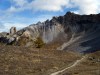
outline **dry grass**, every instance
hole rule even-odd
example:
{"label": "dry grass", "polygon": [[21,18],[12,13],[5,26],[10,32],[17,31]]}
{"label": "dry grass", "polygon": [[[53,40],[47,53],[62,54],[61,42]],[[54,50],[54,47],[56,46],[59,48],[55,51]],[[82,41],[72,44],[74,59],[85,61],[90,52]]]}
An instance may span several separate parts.
{"label": "dry grass", "polygon": [[61,74],[62,75],[100,75],[100,51],[97,52],[89,54],[87,54],[85,59],[83,60],[85,61],[83,61],[79,64],[73,68],[66,71],[65,73]]}
{"label": "dry grass", "polygon": [[0,75],[47,75],[51,74],[51,73],[66,67],[71,64],[78,59],[80,59],[80,55],[75,54],[75,53],[63,51],[52,50],[48,49],[49,50],[43,49],[37,49],[30,47],[31,48],[26,47],[22,47],[10,46],[0,46]]}

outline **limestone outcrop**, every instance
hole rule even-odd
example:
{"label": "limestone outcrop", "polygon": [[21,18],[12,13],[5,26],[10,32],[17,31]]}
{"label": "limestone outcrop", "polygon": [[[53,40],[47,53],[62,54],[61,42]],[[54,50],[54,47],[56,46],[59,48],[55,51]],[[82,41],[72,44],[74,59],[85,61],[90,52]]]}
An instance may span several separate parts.
{"label": "limestone outcrop", "polygon": [[10,31],[10,35],[14,35],[17,31],[16,32],[16,27],[11,27]]}
{"label": "limestone outcrop", "polygon": [[[64,16],[54,17],[50,20],[46,20],[45,22],[37,22],[39,23],[29,25],[29,26],[22,29],[16,32],[16,28],[12,27],[10,31],[10,32],[9,36],[10,34],[10,39],[7,39],[10,40],[11,38],[15,38],[12,41],[16,42],[23,37],[28,38],[28,39],[33,41],[34,42],[39,36],[42,39],[45,44],[49,44],[51,43],[53,45],[52,43],[59,44],[59,47],[56,48],[59,50],[68,50],[80,52],[85,53],[92,52],[98,50],[100,50],[100,43],[99,45],[100,39],[99,40],[100,36],[100,14],[81,15],[72,13],[71,12],[67,12]],[[26,43],[28,42],[30,43],[28,40]],[[8,38],[7,36],[6,38]],[[33,45],[32,43],[31,45]]]}

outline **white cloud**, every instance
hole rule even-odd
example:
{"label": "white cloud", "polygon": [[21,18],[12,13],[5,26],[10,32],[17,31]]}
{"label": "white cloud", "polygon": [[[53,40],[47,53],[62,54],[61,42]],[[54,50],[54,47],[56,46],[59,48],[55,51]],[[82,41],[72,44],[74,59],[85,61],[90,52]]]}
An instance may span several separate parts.
{"label": "white cloud", "polygon": [[[23,24],[23,23],[13,23],[13,22],[2,23],[3,28],[2,27],[0,28],[0,32],[5,32],[6,31],[6,32],[9,32],[10,28],[13,27],[13,26],[17,28],[18,31],[18,30],[27,26],[26,24]],[[1,25],[0,26],[1,26]]]}
{"label": "white cloud", "polygon": [[21,7],[28,3],[27,0],[12,0],[12,2],[14,2],[16,6],[21,6]]}
{"label": "white cloud", "polygon": [[6,32],[4,31],[8,32],[10,28],[14,26],[15,28],[16,26],[17,30],[21,29],[27,26],[29,26],[29,25],[34,23],[34,24],[38,22],[39,21],[43,22],[47,20],[47,19],[51,19],[53,15],[52,16],[50,15],[44,15],[46,14],[39,16],[30,18],[20,17],[13,15],[5,15],[1,16],[0,21],[0,32]]}
{"label": "white cloud", "polygon": [[63,6],[66,6],[68,4],[69,0],[45,0],[39,1],[41,0],[36,0],[32,2],[28,5],[34,9],[32,10],[36,9],[34,10],[40,10],[53,11],[62,11],[63,10]]}
{"label": "white cloud", "polygon": [[[10,8],[9,7],[9,11],[13,12],[17,12],[29,9],[35,11],[44,11],[42,10],[49,11],[55,11],[53,12],[59,11],[63,11],[63,7],[70,8],[76,8],[77,6],[78,10],[73,10],[76,12],[82,14],[92,14],[100,12],[100,7],[99,9],[100,5],[100,0],[33,0],[32,2],[28,2],[28,0],[19,0],[21,1],[17,0],[11,0],[16,3],[15,4],[15,5]],[[16,6],[20,6],[18,7],[16,9]]]}
{"label": "white cloud", "polygon": [[32,2],[28,2],[28,0],[19,0],[21,1],[17,0],[11,0],[13,4],[14,1],[14,5],[9,8],[8,11],[9,12],[17,12],[25,10],[29,9],[27,10],[40,11],[44,11],[42,10],[49,11],[63,11],[63,6],[64,8],[67,4],[68,6],[69,0],[33,0]]}
{"label": "white cloud", "polygon": [[12,13],[10,12],[15,12],[19,10],[16,10],[16,8],[12,6],[7,10],[8,14],[9,12]]}
{"label": "white cloud", "polygon": [[[60,12],[64,10],[65,7],[69,12],[68,8],[78,8],[74,10],[71,10],[76,13],[83,14],[93,14],[100,13],[100,0],[33,0],[30,2],[27,1],[29,0],[8,0],[11,1],[12,5],[11,3],[11,7],[4,11],[0,10],[0,22],[3,21],[4,21],[1,26],[4,28],[0,28],[0,31],[9,30],[10,27],[15,26],[19,29],[29,25],[29,24],[34,22],[35,24],[38,21],[45,21],[47,19],[52,19],[50,18],[54,15],[47,14],[46,15],[44,14],[40,15],[37,17],[31,18],[29,19],[30,18],[21,17],[17,16],[17,18],[15,14],[12,13],[19,12],[20,12],[24,10],[32,10],[33,12],[40,11],[48,11],[52,12],[51,11],[55,12],[60,11]],[[26,23],[28,24],[25,24]]]}
{"label": "white cloud", "polygon": [[0,29],[3,29],[5,27],[1,21],[0,24]]}
{"label": "white cloud", "polygon": [[80,8],[78,9],[80,10],[75,10],[77,11],[81,14],[94,14],[100,12],[100,0],[71,0],[71,1],[74,5],[73,4],[73,8],[76,7]]}
{"label": "white cloud", "polygon": [[49,20],[53,18],[51,17],[55,15],[47,15],[43,14],[45,15],[38,16],[35,18],[34,16],[34,23],[36,23],[40,21],[41,22],[43,22],[47,20],[48,18]]}

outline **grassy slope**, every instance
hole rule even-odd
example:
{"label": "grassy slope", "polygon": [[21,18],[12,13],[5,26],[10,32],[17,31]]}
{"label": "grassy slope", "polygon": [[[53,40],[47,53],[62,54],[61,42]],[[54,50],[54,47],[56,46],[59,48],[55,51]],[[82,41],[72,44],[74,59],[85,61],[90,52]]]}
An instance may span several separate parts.
{"label": "grassy slope", "polygon": [[89,54],[87,54],[85,59],[79,64],[73,68],[70,69],[65,72],[66,73],[60,74],[62,75],[100,75],[100,51],[97,52]]}
{"label": "grassy slope", "polygon": [[40,49],[28,48],[24,47],[8,46],[0,46],[0,75],[48,75],[54,72],[64,68],[68,66],[74,62],[78,59],[80,59],[80,55],[78,55],[75,53],[62,51],[52,50],[41,49],[39,50]]}

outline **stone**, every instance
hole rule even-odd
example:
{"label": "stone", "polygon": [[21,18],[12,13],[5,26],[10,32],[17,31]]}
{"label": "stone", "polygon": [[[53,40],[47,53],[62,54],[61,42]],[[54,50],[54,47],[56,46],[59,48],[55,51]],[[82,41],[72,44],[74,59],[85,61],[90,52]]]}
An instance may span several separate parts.
{"label": "stone", "polygon": [[10,32],[11,35],[14,35],[16,32],[16,27],[11,27]]}

